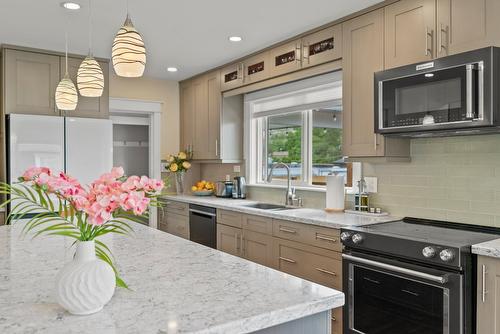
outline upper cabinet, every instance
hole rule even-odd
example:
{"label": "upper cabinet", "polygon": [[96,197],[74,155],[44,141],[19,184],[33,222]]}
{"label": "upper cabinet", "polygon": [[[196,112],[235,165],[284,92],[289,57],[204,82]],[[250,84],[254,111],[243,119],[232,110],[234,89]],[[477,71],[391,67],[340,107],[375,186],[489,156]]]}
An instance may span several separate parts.
{"label": "upper cabinet", "polygon": [[437,53],[438,57],[459,53],[488,46],[500,46],[500,20],[498,20],[498,13],[500,13],[500,1],[496,0],[437,0]]}
{"label": "upper cabinet", "polygon": [[[99,65],[100,65],[104,75],[104,88],[102,96],[97,98],[91,97],[84,97],[79,94],[77,108],[73,111],[69,111],[65,112],[65,115],[75,117],[100,118],[109,118],[109,63],[99,61]],[[75,86],[77,85],[77,72],[83,58],[68,58],[68,73]],[[60,71],[62,79],[65,73],[65,59],[61,57],[61,67]]]}
{"label": "upper cabinet", "polygon": [[[65,115],[77,117],[100,118],[109,118],[109,62],[98,61],[103,71],[105,84],[102,97],[92,98],[79,96],[76,110],[63,113],[57,109],[55,101],[55,92],[58,84],[65,74],[65,57],[42,51],[19,49],[8,47],[3,49],[3,80],[4,84],[3,93],[3,111],[6,115],[11,113],[56,116]],[[77,71],[84,56],[80,58],[68,57],[68,71],[71,78],[76,87]]]}
{"label": "upper cabinet", "polygon": [[484,47],[500,45],[500,22],[497,18],[500,8],[500,1],[496,0],[401,0],[385,7],[385,68],[390,68],[405,65],[472,50]]}
{"label": "upper cabinet", "polygon": [[317,65],[337,59],[342,57],[342,25],[335,25],[304,37],[302,40],[302,67],[307,67]]}
{"label": "upper cabinet", "polygon": [[409,141],[404,139],[391,140],[374,133],[374,73],[384,68],[384,9],[379,9],[343,23],[343,123],[343,151],[345,156],[356,157],[409,156]]}
{"label": "upper cabinet", "polygon": [[295,71],[301,68],[302,57],[301,48],[301,40],[299,39],[277,47],[270,51],[270,76],[274,77],[280,75]]}
{"label": "upper cabinet", "polygon": [[240,87],[243,85],[243,67],[242,63],[236,63],[227,66],[221,70],[221,89],[224,91]]}
{"label": "upper cabinet", "polygon": [[182,149],[192,150],[194,145],[194,124],[195,119],[194,115],[194,95],[193,84],[191,80],[180,82],[180,121],[181,125],[180,130],[181,134],[180,143]]}
{"label": "upper cabinet", "polygon": [[4,77],[3,100],[3,109],[5,114],[13,113],[24,114],[49,115],[59,115],[59,110],[57,110],[55,103],[55,91],[60,79],[60,56],[8,49],[3,49],[3,73]]}
{"label": "upper cabinet", "polygon": [[254,83],[265,79],[269,77],[269,66],[270,68],[269,54],[268,52],[264,52],[257,55],[244,60],[242,67],[243,67],[243,83],[246,84]]}
{"label": "upper cabinet", "polygon": [[414,63],[431,59],[436,56],[435,47],[436,36],[435,21],[435,0],[402,0],[385,7],[385,68],[391,68]]}

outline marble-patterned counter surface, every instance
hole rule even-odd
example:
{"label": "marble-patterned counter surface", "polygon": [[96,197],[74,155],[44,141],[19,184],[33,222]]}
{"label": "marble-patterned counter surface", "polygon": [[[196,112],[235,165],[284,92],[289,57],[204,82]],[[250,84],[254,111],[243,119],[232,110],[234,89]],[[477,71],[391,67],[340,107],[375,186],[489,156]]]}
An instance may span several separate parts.
{"label": "marble-patterned counter surface", "polygon": [[487,256],[492,257],[499,258],[500,260],[500,238],[493,240],[489,241],[478,244],[473,245],[472,248],[472,253],[479,255]]}
{"label": "marble-patterned counter surface", "polygon": [[64,311],[55,301],[53,294],[55,277],[59,269],[72,257],[74,250],[70,248],[71,240],[59,237],[49,237],[32,240],[20,238],[21,221],[11,226],[0,226],[0,333],[42,333],[59,334],[84,333],[115,334],[139,333],[143,334],[186,333],[248,333],[295,320],[342,306],[344,302],[344,293],[312,283],[148,227],[134,224],[135,233],[133,237],[107,235],[105,240],[113,251],[123,278],[132,290],[117,289],[114,296],[101,312],[88,316],[73,316]]}
{"label": "marble-patterned counter surface", "polygon": [[165,201],[169,200],[208,206],[226,210],[230,210],[255,215],[259,215],[273,218],[287,220],[307,224],[333,228],[339,228],[353,226],[361,226],[384,222],[397,220],[399,218],[392,216],[376,216],[372,217],[348,213],[328,213],[323,210],[304,208],[277,211],[252,208],[247,206],[257,201],[238,199],[224,198],[220,198],[212,196],[207,197],[188,195],[166,195],[161,198]]}

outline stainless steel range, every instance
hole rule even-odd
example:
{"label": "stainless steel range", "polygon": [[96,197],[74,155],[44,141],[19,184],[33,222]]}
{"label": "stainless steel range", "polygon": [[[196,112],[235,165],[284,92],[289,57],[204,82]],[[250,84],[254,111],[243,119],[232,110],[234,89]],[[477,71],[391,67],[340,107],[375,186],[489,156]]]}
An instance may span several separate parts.
{"label": "stainless steel range", "polygon": [[344,288],[347,292],[344,316],[344,333],[383,334],[468,334],[475,332],[474,314],[475,304],[476,257],[471,253],[471,245],[498,238],[500,234],[500,229],[479,226],[411,218],[404,218],[403,220],[377,224],[365,227],[342,229],[341,238],[344,246],[343,261],[343,278]]}

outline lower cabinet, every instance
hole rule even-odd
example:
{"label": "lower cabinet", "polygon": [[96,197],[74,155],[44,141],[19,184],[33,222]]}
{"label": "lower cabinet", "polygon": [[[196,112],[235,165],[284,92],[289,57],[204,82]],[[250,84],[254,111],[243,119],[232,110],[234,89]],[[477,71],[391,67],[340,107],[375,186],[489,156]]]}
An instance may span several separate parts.
{"label": "lower cabinet", "polygon": [[477,283],[477,334],[500,334],[500,259],[483,256],[478,256]]}
{"label": "lower cabinet", "polygon": [[230,226],[223,225],[221,224],[217,224],[217,249],[224,252],[237,256],[242,256],[241,248],[242,240],[242,229]]}
{"label": "lower cabinet", "polygon": [[189,225],[188,204],[184,203],[176,202],[166,202],[164,207],[158,208],[158,229],[165,232],[187,239],[189,239]]}
{"label": "lower cabinet", "polygon": [[[234,211],[218,210],[217,215],[217,246],[218,250],[237,256],[328,287],[338,290],[342,290],[342,262],[341,249],[338,230],[287,221],[272,219],[267,217],[243,214]],[[342,322],[342,308],[332,309],[332,334],[339,334],[343,333]]]}

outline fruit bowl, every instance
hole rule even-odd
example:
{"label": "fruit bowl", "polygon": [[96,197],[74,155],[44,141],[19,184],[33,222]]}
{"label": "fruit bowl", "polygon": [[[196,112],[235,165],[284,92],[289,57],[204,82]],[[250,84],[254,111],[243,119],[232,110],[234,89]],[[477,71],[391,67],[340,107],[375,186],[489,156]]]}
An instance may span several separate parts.
{"label": "fruit bowl", "polygon": [[213,190],[195,190],[197,191],[192,191],[193,195],[198,196],[211,196],[213,194]]}

